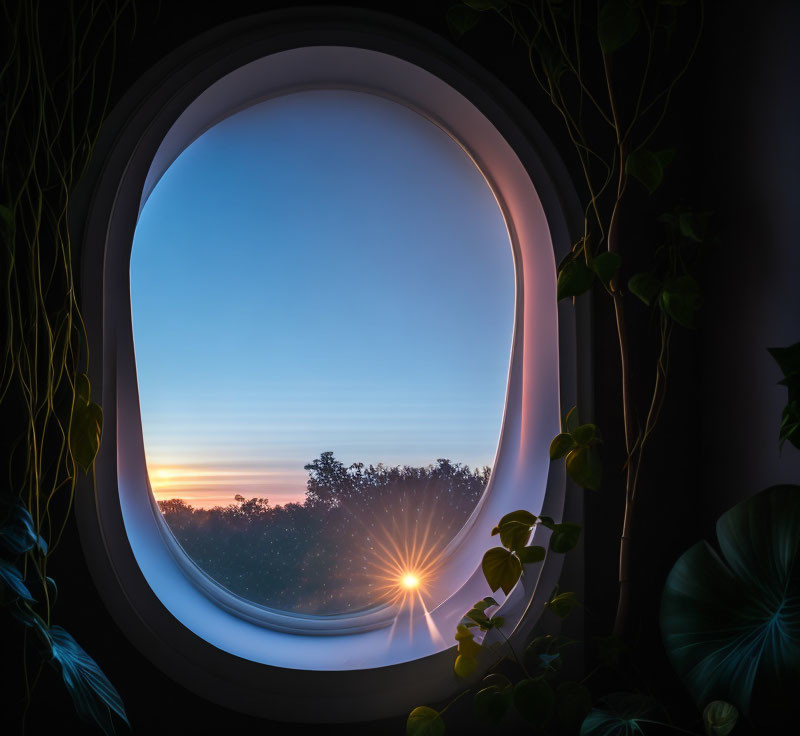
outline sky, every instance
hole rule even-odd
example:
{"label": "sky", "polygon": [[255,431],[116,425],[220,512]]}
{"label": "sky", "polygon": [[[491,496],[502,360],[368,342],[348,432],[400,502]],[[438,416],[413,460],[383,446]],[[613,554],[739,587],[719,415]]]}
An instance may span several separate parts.
{"label": "sky", "polygon": [[197,508],[228,504],[236,493],[267,498],[272,505],[303,499],[307,474],[302,466],[330,449],[344,463],[427,465],[442,457],[473,466],[492,465],[500,432],[514,319],[514,269],[507,228],[489,186],[465,152],[435,124],[400,104],[363,92],[324,90],[294,93],[262,102],[226,118],[194,140],[168,169],[143,207],[136,227],[131,259],[131,292],[134,338],[147,466],[156,499],[182,497]]}

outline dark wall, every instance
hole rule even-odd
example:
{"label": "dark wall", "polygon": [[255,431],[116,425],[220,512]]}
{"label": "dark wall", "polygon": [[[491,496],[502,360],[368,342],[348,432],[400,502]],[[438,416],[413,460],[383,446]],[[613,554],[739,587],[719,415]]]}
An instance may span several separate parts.
{"label": "dark wall", "polygon": [[[713,210],[719,239],[703,266],[704,306],[697,330],[676,335],[669,400],[643,484],[652,489],[644,506],[641,557],[647,570],[640,605],[646,623],[643,637],[667,686],[678,689],[660,653],[655,618],[661,583],[673,562],[685,548],[710,531],[715,518],[733,503],[771,484],[799,478],[800,453],[788,446],[778,455],[777,432],[786,389],[775,385],[781,374],[764,348],[787,345],[800,339],[800,249],[796,244],[800,215],[797,192],[800,179],[800,102],[797,93],[800,52],[795,42],[800,25],[800,7],[791,0],[754,5],[741,2],[710,3],[705,36],[693,68],[678,93],[668,129],[687,153],[678,170],[687,198]],[[165,677],[132,648],[108,615],[89,578],[73,525],[52,567],[60,587],[59,620],[98,659],[123,696],[136,734],[285,733],[297,728],[253,719],[210,704]],[[293,3],[227,1],[207,10],[176,3],[139,3],[139,25],[134,42],[125,48],[114,92],[116,98],[153,63],[184,41],[225,20]],[[587,609],[597,613],[590,626],[601,632],[613,618],[621,491],[612,487],[587,497]],[[559,120],[532,83],[501,26],[489,26],[484,34],[468,35],[460,44],[530,105],[555,142],[570,156]],[[613,333],[607,315],[598,314],[595,342],[597,412],[609,427],[616,421],[618,366],[608,339]],[[70,703],[52,672],[45,670],[28,717],[29,733],[40,734],[74,721]],[[447,36],[444,14],[447,2],[406,2],[389,11]],[[303,729],[303,733],[402,734],[404,717],[379,724]],[[17,679],[14,632],[4,632],[4,662]],[[17,713],[21,691],[12,689],[4,713]],[[607,437],[611,457],[619,457],[619,437]],[[466,724],[471,716],[464,710],[459,717]],[[352,3],[375,9],[376,3]]]}

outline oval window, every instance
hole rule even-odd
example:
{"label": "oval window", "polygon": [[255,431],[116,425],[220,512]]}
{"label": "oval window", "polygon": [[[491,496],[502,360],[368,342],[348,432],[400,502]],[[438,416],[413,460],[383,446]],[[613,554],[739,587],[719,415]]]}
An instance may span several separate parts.
{"label": "oval window", "polygon": [[187,556],[214,582],[255,605],[305,614],[342,614],[405,600],[432,608],[449,592],[436,586],[437,561],[477,505],[491,472],[503,417],[515,308],[514,266],[507,227],[490,187],[466,152],[440,127],[404,105],[362,91],[318,90],[282,95],[239,111],[205,131],[180,154],[153,189],[138,218],[131,258],[131,302],[142,424],[150,486],[164,519]]}

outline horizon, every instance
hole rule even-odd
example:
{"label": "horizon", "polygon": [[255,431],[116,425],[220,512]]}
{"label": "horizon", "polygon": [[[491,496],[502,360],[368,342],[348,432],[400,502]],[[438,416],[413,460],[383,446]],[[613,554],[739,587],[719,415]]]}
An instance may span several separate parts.
{"label": "horizon", "polygon": [[304,499],[307,476],[303,466],[331,446],[345,463],[425,466],[444,456],[474,468],[493,464],[502,420],[514,318],[515,278],[508,232],[498,204],[479,170],[459,145],[433,123],[397,103],[361,92],[326,90],[291,94],[254,105],[211,127],[184,150],[159,181],[138,218],[131,258],[131,301],[143,431],[148,469],[155,499],[183,498],[199,508],[241,494],[270,499],[271,505]]}

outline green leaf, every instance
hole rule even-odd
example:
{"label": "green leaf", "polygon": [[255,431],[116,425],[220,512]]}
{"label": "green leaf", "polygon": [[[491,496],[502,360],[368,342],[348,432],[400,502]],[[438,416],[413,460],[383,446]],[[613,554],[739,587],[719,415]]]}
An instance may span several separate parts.
{"label": "green leaf", "polygon": [[555,528],[555,522],[551,517],[543,516],[539,518],[541,525],[551,530]]}
{"label": "green leaf", "polygon": [[480,13],[460,3],[449,8],[446,14],[446,21],[451,34],[455,39],[459,39],[466,33],[476,27],[480,19]]}
{"label": "green leaf", "polygon": [[568,454],[566,461],[566,469],[570,478],[581,487],[592,490],[599,490],[602,478],[602,463],[597,446],[584,447],[577,448]]}
{"label": "green leaf", "polygon": [[3,228],[9,235],[13,235],[15,229],[14,224],[14,218],[12,210],[8,207],[4,205],[0,205],[0,224],[2,224]]}
{"label": "green leaf", "polygon": [[572,436],[566,433],[560,433],[551,442],[549,450],[550,459],[553,460],[559,459],[563,457],[570,451],[575,448],[576,444]]}
{"label": "green leaf", "polygon": [[800,402],[796,401],[792,401],[787,404],[782,413],[782,421],[779,430],[779,448],[782,448],[784,442],[788,439],[796,448],[800,449]]}
{"label": "green leaf", "polygon": [[500,542],[508,549],[516,551],[524,547],[530,539],[530,533],[538,517],[525,510],[518,510],[505,515],[501,519],[497,528],[500,535]]}
{"label": "green leaf", "polygon": [[500,547],[496,547],[489,550],[484,554],[482,562],[482,570],[492,592],[501,589],[507,596],[522,575],[522,564],[518,558],[506,549]]}
{"label": "green leaf", "polygon": [[520,522],[510,521],[500,525],[500,539],[503,546],[512,551],[517,551],[525,547],[530,538],[531,532],[531,526]]}
{"label": "green leaf", "polygon": [[466,659],[476,659],[481,650],[481,645],[476,642],[473,637],[465,638],[459,641],[457,650],[457,654]]}
{"label": "green leaf", "polygon": [[576,597],[575,593],[571,591],[554,595],[545,605],[557,616],[564,619],[576,606],[580,605]]}
{"label": "green leaf", "polygon": [[582,259],[578,258],[568,262],[562,266],[558,274],[557,287],[557,299],[560,300],[582,294],[591,288],[594,278],[594,273],[586,264]]}
{"label": "green leaf", "polygon": [[678,217],[678,224],[680,233],[686,238],[698,243],[703,241],[703,237],[704,225],[698,216],[691,212],[683,212]]}
{"label": "green leaf", "polygon": [[477,666],[477,658],[462,655],[458,655],[454,664],[454,671],[457,676],[461,678],[466,678],[474,672]]}
{"label": "green leaf", "polygon": [[565,416],[563,424],[563,431],[567,433],[572,433],[579,423],[577,407],[573,406]]}
{"label": "green leaf", "polygon": [[[719,551],[703,540],[680,556],[668,576],[663,593],[660,618],[663,642],[671,662],[698,705],[719,699],[733,704],[763,728],[778,713],[790,713],[796,708],[797,690],[788,683],[800,683],[800,487],[796,484],[770,487],[733,507],[719,518],[716,529]],[[753,698],[754,693],[761,693],[761,701]]]}
{"label": "green leaf", "polygon": [[91,386],[87,374],[76,374],[74,392],[75,398],[74,402],[76,406],[82,407],[89,406],[91,395]]}
{"label": "green leaf", "polygon": [[622,260],[620,256],[616,253],[606,251],[593,258],[590,264],[591,268],[603,283],[608,283],[615,276],[621,265]]}
{"label": "green leaf", "polygon": [[101,438],[103,422],[103,415],[101,407],[95,403],[91,402],[86,406],[76,405],[73,412],[70,430],[70,450],[75,461],[87,474],[91,467],[97,454]]}
{"label": "green leaf", "polygon": [[569,522],[565,522],[556,525],[550,538],[549,545],[550,549],[557,553],[566,553],[575,547],[578,543],[581,531],[581,525]]}
{"label": "green leaf", "polygon": [[588,446],[596,438],[598,433],[597,426],[590,423],[579,425],[572,433],[572,437],[577,445],[581,445]]}
{"label": "green leaf", "polygon": [[727,736],[733,729],[738,721],[739,713],[735,706],[724,701],[716,700],[709,703],[703,710],[703,722],[707,736]]}
{"label": "green leaf", "polygon": [[518,557],[523,564],[530,564],[540,562],[545,559],[546,552],[545,548],[541,546],[537,546],[527,546],[517,552]]}
{"label": "green leaf", "polygon": [[566,681],[560,684],[556,690],[556,701],[555,705],[556,715],[561,727],[571,733],[576,733],[584,719],[591,709],[592,698],[587,688],[578,682]]}
{"label": "green leaf", "polygon": [[656,190],[663,180],[663,167],[657,156],[651,151],[644,149],[639,149],[629,155],[626,162],[626,173],[632,176],[645,186],[651,195]]}
{"label": "green leaf", "polygon": [[544,727],[552,718],[555,706],[555,697],[552,688],[546,680],[542,678],[531,679],[527,678],[517,683],[513,692],[513,702],[521,716],[538,727]]}
{"label": "green leaf", "polygon": [[445,732],[445,725],[439,713],[434,709],[424,706],[420,706],[411,711],[408,717],[406,725],[406,736],[442,736]]}
{"label": "green leaf", "polygon": [[690,328],[694,326],[694,316],[700,305],[700,294],[698,282],[690,274],[686,274],[666,282],[661,292],[660,304],[665,313],[677,323]]}
{"label": "green leaf", "polygon": [[640,723],[660,723],[656,718],[660,709],[654,700],[638,694],[620,692],[609,695],[600,700],[602,707],[592,709],[583,721],[580,730],[580,736],[639,736],[644,733]]}
{"label": "green leaf", "polygon": [[598,36],[601,48],[604,54],[609,54],[615,51],[631,40],[638,30],[640,19],[640,14],[638,9],[631,6],[628,0],[607,0],[600,10],[598,17]]}
{"label": "green leaf", "polygon": [[661,288],[661,283],[656,277],[649,273],[637,273],[628,282],[628,288],[630,292],[636,296],[647,305],[651,306],[658,294]]}
{"label": "green leaf", "polygon": [[530,512],[525,510],[517,510],[504,515],[500,520],[499,524],[501,525],[506,522],[520,522],[532,526],[536,523],[538,517]]}
{"label": "green leaf", "polygon": [[785,377],[789,377],[795,375],[800,375],[800,341],[791,346],[784,348],[767,348],[768,351],[778,364]]}
{"label": "green leaf", "polygon": [[496,724],[501,722],[508,711],[510,699],[508,693],[503,692],[497,685],[491,685],[478,691],[474,698],[474,707],[476,716],[481,719]]}

